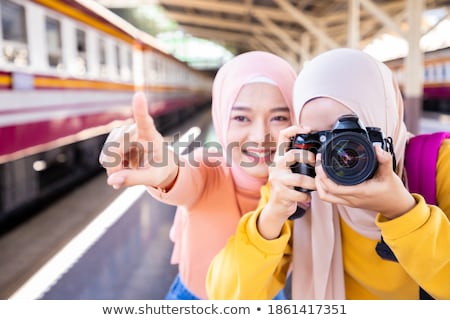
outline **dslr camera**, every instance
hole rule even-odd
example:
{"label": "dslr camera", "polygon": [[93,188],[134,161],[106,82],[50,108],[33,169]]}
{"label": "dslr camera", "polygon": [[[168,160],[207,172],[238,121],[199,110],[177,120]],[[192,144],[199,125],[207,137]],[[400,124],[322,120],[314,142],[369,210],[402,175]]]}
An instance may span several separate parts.
{"label": "dslr camera", "polygon": [[[344,115],[337,120],[332,130],[328,130],[307,134],[299,134],[292,138],[289,149],[300,149],[307,150],[316,154],[321,152],[322,158],[322,166],[327,176],[336,183],[342,185],[355,185],[360,183],[373,177],[378,165],[374,148],[376,144],[380,145],[383,150],[388,151],[394,156],[394,167],[395,165],[395,158],[392,141],[391,137],[385,138],[380,128],[374,127],[364,127],[356,115]],[[308,164],[298,162],[291,166],[291,170],[295,173],[305,174],[315,178],[315,171],[314,167]],[[295,189],[302,192],[309,192],[312,190],[296,187]]]}

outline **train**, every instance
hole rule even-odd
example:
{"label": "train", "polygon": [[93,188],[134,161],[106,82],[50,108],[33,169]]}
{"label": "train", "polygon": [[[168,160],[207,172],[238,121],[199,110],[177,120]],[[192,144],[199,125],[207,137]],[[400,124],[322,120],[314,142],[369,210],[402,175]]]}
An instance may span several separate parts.
{"label": "train", "polygon": [[[423,91],[423,110],[433,112],[444,114],[450,114],[450,47],[446,47],[439,49],[425,52],[424,55]],[[388,67],[392,70],[401,88],[403,88],[404,78],[404,58],[399,58],[386,61],[385,62]]]}
{"label": "train", "polygon": [[157,128],[163,132],[210,105],[211,98],[212,74],[192,68],[161,48],[155,38],[139,29],[96,2],[91,0],[0,0],[0,157],[0,232],[6,231],[38,210],[39,206],[49,199],[72,188],[77,183],[99,171],[98,157],[107,135],[115,127],[132,122],[131,103],[134,92],[141,91],[145,93],[149,102],[149,112],[155,120]]}

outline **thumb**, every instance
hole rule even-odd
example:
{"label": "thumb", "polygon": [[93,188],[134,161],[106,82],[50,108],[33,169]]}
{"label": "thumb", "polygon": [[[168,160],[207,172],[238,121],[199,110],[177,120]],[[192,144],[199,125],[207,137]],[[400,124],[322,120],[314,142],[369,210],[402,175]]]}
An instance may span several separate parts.
{"label": "thumb", "polygon": [[141,92],[136,92],[133,98],[132,106],[133,114],[137,129],[137,138],[147,141],[153,141],[157,137],[161,136],[157,130],[154,123],[153,118],[149,115],[148,110],[148,106],[147,101],[145,95]]}

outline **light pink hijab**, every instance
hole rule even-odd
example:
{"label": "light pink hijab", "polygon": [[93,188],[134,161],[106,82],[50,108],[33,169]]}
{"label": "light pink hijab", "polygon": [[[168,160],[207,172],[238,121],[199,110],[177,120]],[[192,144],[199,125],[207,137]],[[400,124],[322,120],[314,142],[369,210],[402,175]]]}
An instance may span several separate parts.
{"label": "light pink hijab", "polygon": [[[294,104],[297,121],[306,102],[317,97],[327,97],[335,99],[349,108],[358,116],[364,125],[380,127],[384,134],[393,138],[395,152],[397,159],[397,175],[403,171],[403,157],[408,134],[403,119],[403,103],[399,88],[390,71],[385,65],[360,50],[340,48],[329,51],[314,58],[300,73],[294,85]],[[320,200],[313,191],[310,212],[295,222],[294,233],[293,299],[345,299],[345,291],[339,219],[340,216],[347,225],[360,234],[371,239],[380,239],[380,231],[375,224],[376,212],[331,204]]]}
{"label": "light pink hijab", "polygon": [[[242,87],[246,84],[254,82],[262,82],[274,84],[278,87],[286,103],[290,110],[292,122],[294,122],[294,113],[292,103],[292,91],[296,76],[294,69],[285,60],[271,53],[260,51],[251,51],[238,55],[221,67],[216,76],[213,84],[212,99],[212,118],[216,134],[225,152],[227,143],[226,139],[230,118],[231,109]],[[232,163],[231,170],[236,185],[242,189],[251,190],[259,190],[260,187],[267,182],[267,179],[258,179],[247,174],[240,168],[239,164]]]}

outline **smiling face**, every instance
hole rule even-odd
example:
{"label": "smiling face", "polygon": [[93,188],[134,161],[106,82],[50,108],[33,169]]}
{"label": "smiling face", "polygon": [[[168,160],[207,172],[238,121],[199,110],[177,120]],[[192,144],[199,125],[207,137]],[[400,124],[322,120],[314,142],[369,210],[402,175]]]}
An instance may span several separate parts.
{"label": "smiling face", "polygon": [[257,178],[268,177],[268,165],[273,159],[276,149],[276,143],[280,130],[281,130],[291,125],[291,118],[289,109],[278,87],[265,83],[250,83],[242,87],[232,107],[226,138],[229,150],[232,146],[231,158],[234,163],[239,164],[246,173]]}

